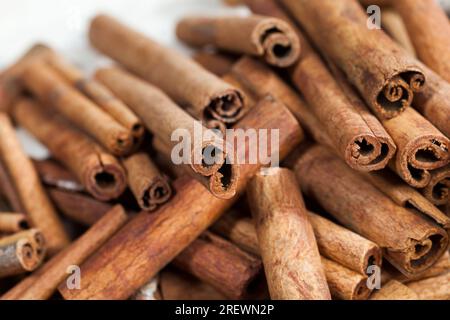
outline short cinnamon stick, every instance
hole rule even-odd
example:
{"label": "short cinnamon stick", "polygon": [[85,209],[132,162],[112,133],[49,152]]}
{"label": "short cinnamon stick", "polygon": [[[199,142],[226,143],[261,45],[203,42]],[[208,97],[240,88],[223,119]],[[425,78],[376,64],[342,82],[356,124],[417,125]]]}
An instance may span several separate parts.
{"label": "short cinnamon stick", "polygon": [[17,102],[14,106],[13,113],[15,120],[29,131],[49,149],[53,156],[66,166],[78,179],[83,185],[87,191],[97,198],[104,201],[116,198],[122,194],[126,187],[126,178],[124,170],[116,158],[112,155],[106,152],[90,138],[71,126],[56,114],[51,114],[41,105],[29,99],[24,99]]}
{"label": "short cinnamon stick", "polygon": [[392,280],[382,286],[381,290],[376,291],[371,295],[370,300],[419,300],[419,296],[412,290],[406,286],[399,282],[394,280]]}
{"label": "short cinnamon stick", "polygon": [[421,191],[427,199],[435,205],[438,206],[445,205],[450,199],[449,195],[450,183],[450,165],[446,166],[438,169],[431,172],[431,178],[429,184]]}
{"label": "short cinnamon stick", "polygon": [[[317,201],[326,210],[345,226],[376,243],[384,250],[385,256],[390,262],[406,275],[416,274],[425,270],[435,263],[448,248],[448,236],[447,232],[434,223],[397,205],[389,198],[359,175],[347,167],[323,147],[315,146],[301,156],[295,167],[303,191]],[[341,181],[337,186],[329,181]]]}
{"label": "short cinnamon stick", "polygon": [[180,105],[186,108],[191,114],[207,123],[208,120],[218,120],[231,125],[240,119],[246,113],[244,99],[239,91],[205,70],[193,61],[174,51],[164,47],[141,34],[123,25],[111,17],[104,15],[98,15],[91,23],[89,35],[92,45],[102,52],[108,55],[148,81],[158,86]]}
{"label": "short cinnamon stick", "polygon": [[263,56],[266,62],[277,67],[288,67],[295,63],[299,57],[301,49],[299,41],[296,34],[287,23],[279,19],[256,15],[252,15],[247,17],[238,17],[234,16],[222,17],[204,17],[198,16],[186,17],[178,22],[176,30],[177,37],[184,42],[192,46],[202,47],[210,45],[220,49],[240,54],[246,54],[256,56]]}
{"label": "short cinnamon stick", "polygon": [[42,186],[37,173],[31,161],[24,152],[8,116],[0,112],[0,157],[13,183],[21,203],[30,222],[31,226],[38,228],[43,234],[46,240],[50,254],[54,254],[68,244],[69,239],[59,218],[45,192]]}
{"label": "short cinnamon stick", "polygon": [[15,233],[21,231],[28,228],[28,223],[25,215],[21,213],[12,213],[0,212],[0,232],[5,233]]}

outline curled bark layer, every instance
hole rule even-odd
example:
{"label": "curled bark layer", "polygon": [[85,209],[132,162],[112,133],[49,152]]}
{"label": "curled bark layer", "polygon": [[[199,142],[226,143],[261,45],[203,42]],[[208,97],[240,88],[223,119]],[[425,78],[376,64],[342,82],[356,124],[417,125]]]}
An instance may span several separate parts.
{"label": "curled bark layer", "polygon": [[450,200],[449,192],[450,188],[450,165],[446,166],[438,169],[431,172],[431,178],[429,184],[421,191],[427,199],[435,205],[439,206],[447,204]]}

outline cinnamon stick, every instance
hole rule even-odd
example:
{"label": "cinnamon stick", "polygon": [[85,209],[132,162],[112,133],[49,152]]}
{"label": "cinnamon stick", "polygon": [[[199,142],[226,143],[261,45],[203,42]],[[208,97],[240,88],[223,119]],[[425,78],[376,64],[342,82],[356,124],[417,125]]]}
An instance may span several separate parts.
{"label": "cinnamon stick", "polygon": [[14,184],[1,160],[0,161],[0,193],[7,201],[9,206],[13,211],[18,212],[26,212],[22,205],[20,201],[18,193],[15,189]]}
{"label": "cinnamon stick", "polygon": [[[85,298],[96,299],[123,299],[129,297],[149,279],[153,277],[217,219],[235,202],[235,198],[227,200],[219,199],[210,194],[208,190],[195,180],[183,178],[174,182],[176,194],[168,204],[162,207],[154,214],[140,214],[133,219],[101,249],[81,266],[83,276],[82,289],[77,291],[69,291],[63,288],[59,291],[67,299],[81,299]],[[244,118],[239,123],[240,128],[268,129],[279,128],[279,148],[269,150],[268,155],[278,152],[281,159],[285,156],[298,144],[302,137],[300,128],[297,122],[286,108],[271,99],[265,99]],[[249,178],[260,168],[261,164],[246,164],[241,166],[241,177],[237,194],[242,193]],[[247,151],[254,147],[250,145],[241,145],[237,151],[238,159],[245,159]],[[126,277],[119,270],[127,270]],[[174,212],[184,212],[181,216]],[[147,228],[151,222],[153,228]]]}
{"label": "cinnamon stick", "polygon": [[438,206],[445,205],[450,199],[449,195],[450,183],[450,165],[446,166],[438,169],[431,172],[431,176],[429,184],[424,188],[422,192],[427,199],[435,205]]}
{"label": "cinnamon stick", "polygon": [[15,189],[31,225],[41,230],[46,239],[48,247],[49,254],[54,254],[68,244],[69,239],[58,216],[54,209],[43,188],[31,160],[26,156],[18,139],[8,116],[4,113],[0,113],[0,158],[8,172],[9,176],[14,184]]}
{"label": "cinnamon stick", "polygon": [[196,124],[194,119],[181,109],[160,90],[128,73],[117,68],[100,69],[95,76],[132,108],[140,117],[148,128],[167,148],[172,153],[172,148],[177,145],[179,141],[172,141],[171,136],[177,130],[183,129],[188,131],[190,139],[191,152],[189,160],[189,165],[196,174],[194,176],[200,175],[201,180],[215,196],[226,199],[234,196],[239,177],[239,165],[228,163],[227,159],[233,159],[233,155],[226,152],[226,144],[219,136],[203,137],[204,127],[200,126],[201,133],[196,132]]}
{"label": "cinnamon stick", "polygon": [[419,300],[418,295],[412,290],[406,286],[399,282],[394,280],[391,280],[383,286],[380,290],[376,291],[371,295],[370,300]]}
{"label": "cinnamon stick", "polygon": [[53,159],[46,159],[44,160],[34,160],[33,163],[44,185],[61,189],[73,192],[79,192],[84,191],[84,187],[76,178],[72,173],[63,167]]}
{"label": "cinnamon stick", "polygon": [[327,300],[331,299],[313,230],[308,218],[303,199],[298,190],[294,173],[287,169],[276,168],[264,169],[253,177],[250,181],[247,190],[247,194],[252,213],[256,224],[256,229],[271,299],[312,300]]}
{"label": "cinnamon stick", "polygon": [[43,240],[42,235],[35,235],[40,232],[35,229],[30,229],[32,230],[23,231],[0,239],[0,251],[3,253],[0,256],[0,278],[11,276],[35,270],[42,262],[44,258],[45,249],[42,245],[44,243],[36,243],[36,239]]}
{"label": "cinnamon stick", "polygon": [[89,35],[92,45],[96,48],[119,62],[146,80],[158,86],[180,105],[184,107],[193,115],[206,123],[210,120],[218,120],[230,125],[241,119],[246,111],[243,95],[239,91],[205,70],[193,61],[174,51],[162,46],[141,34],[123,25],[111,17],[104,15],[98,15],[91,23]]}
{"label": "cinnamon stick", "polygon": [[67,268],[74,265],[78,266],[89,256],[105,243],[127,220],[127,216],[122,206],[116,206],[107,213],[95,224],[79,238],[64,250],[47,262],[47,263],[34,273],[20,282],[3,296],[2,299],[40,300],[47,299],[52,295],[58,284],[67,285],[63,281],[68,276],[67,272]]}
{"label": "cinnamon stick", "polygon": [[256,285],[262,270],[262,265],[261,260],[243,251],[231,243],[212,233],[206,232],[199,237],[180,254],[175,258],[173,264],[182,270],[191,274],[211,285],[230,299],[241,299],[249,296],[252,290]]}
{"label": "cinnamon stick", "polygon": [[358,90],[370,108],[381,119],[387,119],[395,117],[409,107],[414,96],[414,92],[419,91],[425,83],[425,77],[420,67],[406,54],[397,48],[393,41],[380,30],[372,30],[367,27],[367,16],[356,0],[339,0],[311,1],[281,0],[283,4],[303,27],[316,45],[344,71],[350,81]]}
{"label": "cinnamon stick", "polygon": [[[434,223],[417,214],[397,205],[380,191],[361,176],[350,169],[323,147],[315,146],[302,155],[295,166],[297,175],[303,191],[314,199],[326,210],[345,226],[376,243],[384,250],[385,258],[406,275],[416,274],[425,270],[435,263],[448,248],[448,235],[446,231]],[[329,183],[331,181],[341,181],[338,185]]]}
{"label": "cinnamon stick", "polygon": [[227,74],[231,68],[234,62],[233,58],[227,55],[209,51],[207,50],[201,50],[195,52],[191,58],[207,70],[216,75],[221,77]]}
{"label": "cinnamon stick", "polygon": [[28,228],[28,223],[25,215],[21,213],[0,212],[0,232],[5,233],[15,233],[21,231]]}
{"label": "cinnamon stick", "polygon": [[295,33],[287,23],[279,19],[255,15],[244,17],[233,16],[215,17],[193,16],[181,19],[178,23],[176,29],[177,37],[184,42],[192,46],[201,47],[211,45],[219,49],[241,54],[245,54],[263,57],[268,64],[283,68],[288,67],[295,63],[299,57],[301,49],[299,41]]}
{"label": "cinnamon stick", "polygon": [[130,132],[120,124],[111,116],[71,86],[49,66],[43,63],[35,63],[26,68],[23,74],[24,85],[43,101],[48,104],[77,126],[92,136],[108,150],[117,155],[123,155],[128,153],[133,146],[133,138]]}
{"label": "cinnamon stick", "polygon": [[404,21],[397,11],[391,8],[385,8],[382,12],[382,27],[384,31],[388,34],[406,50],[411,56],[416,57],[416,52],[413,44],[406,28]]}
{"label": "cinnamon stick", "polygon": [[99,200],[108,200],[116,198],[122,194],[126,186],[126,178],[124,170],[116,158],[112,155],[106,152],[90,138],[74,128],[60,117],[56,114],[51,114],[41,105],[29,99],[23,99],[14,104],[13,115],[16,121],[30,132],[48,148],[54,157],[66,166],[77,178],[82,183],[86,190]]}
{"label": "cinnamon stick", "polygon": [[439,276],[418,281],[409,283],[407,286],[417,294],[421,300],[450,300],[450,272],[448,272]]}

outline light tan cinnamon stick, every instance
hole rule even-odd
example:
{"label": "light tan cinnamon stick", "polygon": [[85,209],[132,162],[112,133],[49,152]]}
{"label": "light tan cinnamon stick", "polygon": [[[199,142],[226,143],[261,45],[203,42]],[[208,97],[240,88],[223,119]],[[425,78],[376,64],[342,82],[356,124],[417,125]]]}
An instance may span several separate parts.
{"label": "light tan cinnamon stick", "polygon": [[148,81],[158,86],[173,99],[196,117],[203,120],[207,124],[208,120],[218,120],[231,125],[240,119],[246,111],[243,95],[239,91],[205,70],[193,61],[174,51],[162,46],[141,34],[123,25],[111,17],[104,15],[98,15],[91,23],[89,35],[92,45],[102,52],[108,55]]}
{"label": "light tan cinnamon stick", "polygon": [[5,233],[15,233],[23,230],[28,228],[28,223],[25,215],[21,213],[14,213],[0,212],[0,232]]}
{"label": "light tan cinnamon stick", "polygon": [[26,156],[18,139],[9,118],[6,114],[0,113],[0,157],[13,183],[21,203],[30,222],[31,226],[38,228],[44,234],[48,247],[49,254],[54,254],[68,244],[69,240],[63,226],[43,188],[31,160]]}
{"label": "light tan cinnamon stick", "polygon": [[425,78],[419,65],[405,53],[397,48],[394,42],[380,30],[367,28],[367,16],[356,0],[327,0],[323,1],[293,0],[282,0],[281,2],[304,28],[317,46],[343,70],[352,84],[358,89],[367,104],[380,119],[395,117],[409,107],[414,96],[414,92],[419,91],[425,82]]}
{"label": "light tan cinnamon stick", "polygon": [[159,170],[147,154],[140,152],[129,156],[122,161],[127,172],[128,178],[128,183],[139,205],[143,210],[152,211],[156,209],[160,205],[168,201],[172,195],[172,191],[168,181],[167,177],[163,176]]}
{"label": "light tan cinnamon stick", "polygon": [[116,158],[112,155],[104,151],[103,149],[87,136],[73,127],[56,114],[51,114],[41,105],[29,99],[23,99],[14,104],[13,115],[16,121],[25,128],[44,144],[45,144],[55,158],[65,165],[78,179],[83,185],[87,191],[97,198],[104,201],[116,198],[122,194],[126,187],[126,176],[124,170]]}
{"label": "light tan cinnamon stick", "polygon": [[439,276],[418,281],[409,283],[407,286],[417,294],[421,300],[450,300],[450,271],[444,274]]}
{"label": "light tan cinnamon stick", "polygon": [[219,17],[205,17],[199,16],[185,17],[178,22],[176,30],[177,37],[184,42],[192,46],[202,47],[211,45],[219,49],[225,50],[236,53],[257,56],[263,56],[266,62],[277,67],[288,67],[295,63],[299,57],[301,49],[299,41],[295,33],[287,23],[279,19],[255,15],[244,17],[233,16]]}
{"label": "light tan cinnamon stick", "polygon": [[[225,143],[219,136],[203,137],[205,128],[199,124],[165,95],[162,91],[122,70],[116,68],[100,69],[96,74],[96,77],[132,108],[141,118],[147,127],[167,148],[170,152],[179,142],[171,139],[172,134],[178,130],[186,130],[190,137],[183,137],[190,140],[191,151],[188,164],[196,174],[194,176],[200,175],[199,179],[204,183],[215,196],[226,199],[234,196],[239,177],[239,165],[227,163],[226,159],[233,159],[233,154],[227,153]],[[196,131],[196,125],[201,132]],[[171,158],[171,153],[166,155]]]}
{"label": "light tan cinnamon stick", "polygon": [[313,230],[308,217],[301,194],[299,193],[294,173],[287,169],[275,168],[261,170],[250,182],[247,191],[250,207],[255,220],[259,244],[271,298],[276,299],[325,300],[331,299]]}
{"label": "light tan cinnamon stick", "polygon": [[117,155],[123,155],[128,153],[133,146],[133,138],[130,132],[120,124],[111,116],[71,86],[49,66],[43,63],[34,63],[27,68],[23,74],[23,80],[26,86],[30,90],[43,101],[51,106],[74,124],[88,133],[104,146],[108,150]]}
{"label": "light tan cinnamon stick", "polygon": [[392,280],[382,286],[381,290],[376,291],[371,295],[370,300],[419,300],[419,296],[412,290],[406,286],[396,280]]}
{"label": "light tan cinnamon stick", "polygon": [[450,199],[449,195],[450,183],[450,165],[446,166],[438,169],[431,172],[431,178],[429,183],[422,191],[425,197],[431,202],[437,206],[445,205]]}
{"label": "light tan cinnamon stick", "polygon": [[[323,147],[315,146],[301,156],[295,167],[303,191],[317,201],[326,210],[345,226],[376,243],[384,250],[385,258],[406,275],[417,274],[427,269],[439,259],[448,248],[448,233],[436,224],[415,213],[409,211],[397,205],[380,191],[368,182],[360,175],[354,172]],[[330,183],[330,181],[339,181],[339,184]]]}

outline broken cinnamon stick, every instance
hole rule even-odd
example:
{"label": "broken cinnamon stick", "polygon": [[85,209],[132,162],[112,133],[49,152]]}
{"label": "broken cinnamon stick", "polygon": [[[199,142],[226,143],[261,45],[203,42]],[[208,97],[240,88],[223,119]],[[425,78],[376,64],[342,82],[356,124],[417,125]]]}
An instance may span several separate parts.
{"label": "broken cinnamon stick", "polygon": [[54,157],[66,166],[78,179],[81,182],[88,192],[98,199],[104,201],[116,198],[122,194],[126,187],[126,176],[124,170],[116,158],[112,155],[106,152],[92,140],[81,132],[72,127],[60,117],[56,114],[51,114],[41,105],[29,99],[23,99],[14,104],[13,115],[16,121],[30,132],[48,148]]}
{"label": "broken cinnamon stick", "polygon": [[246,111],[243,95],[239,91],[205,70],[196,63],[173,50],[164,47],[141,34],[123,25],[111,17],[104,15],[98,15],[91,23],[89,35],[92,45],[96,48],[119,62],[148,81],[158,86],[180,105],[184,107],[193,115],[206,123],[210,120],[218,120],[230,125],[241,119]]}
{"label": "broken cinnamon stick", "polygon": [[[219,136],[214,135],[209,137],[203,136],[205,128],[199,124],[196,132],[196,121],[181,109],[165,95],[162,91],[122,70],[115,68],[97,70],[96,77],[132,108],[140,117],[148,128],[167,148],[171,152],[179,142],[171,139],[173,133],[182,130],[186,130],[190,137],[182,137],[190,141],[191,153],[189,159],[189,165],[195,173],[199,174],[202,181],[215,196],[226,199],[234,196],[239,177],[239,165],[228,163],[227,159],[233,159],[233,155],[226,152],[225,143]],[[206,179],[202,176],[209,177]]]}
{"label": "broken cinnamon stick", "polygon": [[406,286],[399,282],[394,280],[392,280],[382,286],[381,290],[376,291],[371,295],[370,300],[419,300],[418,295],[412,290]]}
{"label": "broken cinnamon stick", "polygon": [[31,161],[24,152],[8,116],[4,113],[0,113],[0,157],[13,183],[21,203],[30,222],[31,226],[38,228],[43,234],[47,242],[49,254],[54,254],[68,244],[69,239],[59,218],[45,192],[33,165]]}
{"label": "broken cinnamon stick", "polygon": [[[227,200],[219,199],[210,194],[208,190],[195,180],[183,178],[175,181],[174,186],[177,192],[170,202],[151,215],[142,213],[135,217],[112,238],[93,256],[84,263],[81,267],[83,278],[81,290],[71,291],[61,287],[60,293],[67,299],[81,299],[85,298],[96,299],[124,299],[131,295],[166,265],[191,243],[236,201],[235,198]],[[269,148],[268,155],[278,153],[281,160],[298,144],[302,137],[302,132],[296,120],[284,106],[268,98],[261,102],[258,108],[254,108],[238,125],[239,128],[252,128],[279,129],[279,148]],[[246,164],[241,166],[241,177],[238,189],[238,194],[242,193],[249,178],[260,168],[261,164]],[[246,157],[246,153],[254,147],[250,140],[248,145],[238,147],[237,155],[242,162]],[[121,270],[127,270],[126,279]],[[181,216],[174,212],[184,212]],[[147,228],[151,222],[152,228]]]}
{"label": "broken cinnamon stick", "polygon": [[105,243],[127,220],[127,215],[122,207],[119,205],[113,208],[79,238],[64,250],[47,262],[47,263],[34,273],[20,282],[3,296],[2,299],[40,300],[49,298],[59,284],[66,285],[63,281],[68,276],[67,271],[68,267],[73,266],[78,266],[89,256]]}
{"label": "broken cinnamon stick", "polygon": [[438,206],[445,205],[450,199],[449,195],[450,183],[450,165],[446,166],[438,169],[431,172],[431,176],[429,184],[421,191],[427,199],[435,205]]}
{"label": "broken cinnamon stick", "polygon": [[271,299],[314,300],[327,300],[331,299],[313,230],[308,218],[302,197],[298,190],[297,184],[294,173],[287,169],[276,168],[264,169],[253,177],[250,181],[247,190],[248,199],[255,222],[261,254],[268,283]]}
{"label": "broken cinnamon stick", "polygon": [[256,56],[262,56],[268,64],[283,68],[288,67],[295,63],[299,57],[301,49],[299,41],[295,33],[287,23],[279,19],[255,15],[244,17],[231,16],[225,17],[208,17],[198,16],[186,17],[179,21],[176,28],[177,37],[184,42],[192,46],[201,47],[211,45],[219,49],[241,54],[246,54]]}
{"label": "broken cinnamon stick", "polygon": [[26,68],[23,74],[23,79],[25,86],[43,101],[51,106],[74,124],[88,133],[104,146],[108,150],[117,155],[123,155],[128,153],[133,147],[133,138],[130,132],[120,124],[111,116],[71,86],[49,66],[43,63],[35,63]]}
{"label": "broken cinnamon stick", "polygon": [[14,213],[0,212],[0,232],[5,233],[15,233],[21,231],[28,228],[28,223],[25,215],[21,213]]}
{"label": "broken cinnamon stick", "polygon": [[147,154],[140,152],[129,156],[123,160],[123,163],[128,175],[128,183],[141,209],[149,211],[153,211],[160,205],[168,201],[171,196],[172,191],[166,177],[161,174],[159,170]]}
{"label": "broken cinnamon stick", "polygon": [[[405,274],[410,275],[420,273],[434,264],[447,249],[448,245],[448,236],[447,232],[434,223],[397,205],[389,198],[358,174],[353,171],[323,147],[315,146],[301,156],[295,167],[303,191],[314,199],[329,213],[345,226],[376,243],[382,248],[388,261]],[[339,185],[330,184],[330,181],[340,181]]]}
{"label": "broken cinnamon stick", "polygon": [[367,104],[380,119],[387,119],[395,117],[409,107],[414,96],[414,92],[419,91],[425,83],[425,77],[420,67],[405,53],[397,48],[395,44],[383,31],[367,28],[367,16],[357,1],[353,0],[298,1],[294,0],[281,0],[283,4],[302,26],[325,55],[333,60],[345,73],[352,84],[356,87]]}

